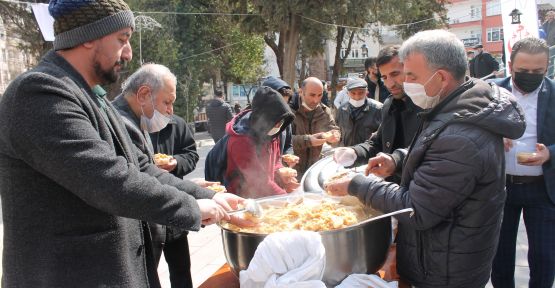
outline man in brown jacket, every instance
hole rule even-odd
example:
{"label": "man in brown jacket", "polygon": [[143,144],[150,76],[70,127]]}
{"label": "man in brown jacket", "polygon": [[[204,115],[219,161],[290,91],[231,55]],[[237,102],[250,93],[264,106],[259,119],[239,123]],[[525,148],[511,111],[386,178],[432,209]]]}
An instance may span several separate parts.
{"label": "man in brown jacket", "polygon": [[307,169],[319,159],[323,144],[327,142],[332,145],[338,143],[340,139],[339,131],[331,112],[330,108],[321,103],[323,88],[322,82],[317,77],[309,77],[302,82],[300,94],[301,105],[295,114],[295,119],[293,123],[293,142],[294,154],[300,157],[299,164],[295,166],[298,172],[298,177],[301,177]]}

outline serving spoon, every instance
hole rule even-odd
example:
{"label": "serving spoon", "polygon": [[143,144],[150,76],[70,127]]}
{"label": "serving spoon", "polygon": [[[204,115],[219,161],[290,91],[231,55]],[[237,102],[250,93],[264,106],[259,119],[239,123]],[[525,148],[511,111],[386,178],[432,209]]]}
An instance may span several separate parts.
{"label": "serving spoon", "polygon": [[243,208],[227,212],[228,215],[232,215],[245,212],[249,212],[250,213],[254,216],[258,218],[262,217],[263,213],[263,209],[259,203],[254,199],[246,199],[245,204]]}
{"label": "serving spoon", "polygon": [[407,208],[399,210],[393,212],[381,215],[375,217],[369,218],[358,223],[350,227],[357,226],[359,226],[364,224],[370,222],[384,218],[400,214],[407,213],[411,212],[410,213],[409,217],[413,217],[412,216],[414,213],[414,209],[412,208]]}

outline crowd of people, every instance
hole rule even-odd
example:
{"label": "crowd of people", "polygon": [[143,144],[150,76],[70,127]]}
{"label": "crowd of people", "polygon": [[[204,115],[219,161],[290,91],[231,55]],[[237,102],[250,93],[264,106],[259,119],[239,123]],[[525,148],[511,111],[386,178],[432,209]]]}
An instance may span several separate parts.
{"label": "crowd of people", "polygon": [[[226,212],[245,204],[245,199],[290,193],[298,189],[301,177],[322,155],[323,146],[330,146],[335,162],[347,168],[366,164],[365,175],[346,176],[329,183],[325,189],[334,196],[354,195],[364,204],[385,213],[407,208],[414,208],[414,216],[400,216],[396,241],[397,270],[401,278],[415,287],[484,287],[490,278],[494,287],[514,287],[515,246],[519,222],[522,213],[529,241],[530,287],[552,287],[555,275],[555,166],[550,158],[555,151],[555,81],[547,78],[549,49],[544,40],[528,37],[513,44],[509,65],[511,76],[487,81],[479,79],[497,71],[493,58],[476,46],[478,53],[470,62],[462,42],[445,29],[418,32],[402,44],[383,47],[376,58],[367,60],[365,79],[349,79],[336,99],[327,99],[326,82],[313,76],[303,80],[298,90],[279,78],[268,77],[256,92],[248,108],[227,105],[221,90],[207,106],[211,133],[225,163],[220,175],[228,193],[216,193],[206,187],[217,183],[202,179],[182,180],[195,169],[199,158],[191,130],[184,120],[172,112],[176,96],[176,76],[165,66],[152,63],[143,65],[123,82],[121,93],[110,103],[102,86],[117,81],[119,73],[133,57],[129,40],[135,27],[133,13],[123,0],[95,1],[50,1],[49,10],[54,19],[55,44],[36,67],[12,81],[0,103],[0,186],[4,226],[2,287],[161,287],[156,270],[163,252],[168,265],[172,287],[192,287],[191,265],[186,232],[199,230],[203,226],[225,221],[241,226],[257,224]],[[156,161],[159,154],[169,155],[168,161]]]}

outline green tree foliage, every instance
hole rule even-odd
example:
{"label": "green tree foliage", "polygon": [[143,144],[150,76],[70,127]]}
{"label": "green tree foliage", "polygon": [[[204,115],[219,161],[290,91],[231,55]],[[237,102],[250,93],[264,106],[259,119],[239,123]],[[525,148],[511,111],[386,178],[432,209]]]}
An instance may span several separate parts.
{"label": "green tree foliage", "polygon": [[[341,73],[345,59],[340,57],[340,52],[342,48],[346,46],[346,51],[345,55],[349,55],[352,42],[356,34],[369,33],[379,40],[381,39],[377,25],[371,25],[369,29],[350,29],[343,26],[360,27],[364,27],[368,24],[394,25],[396,31],[401,39],[407,38],[419,31],[441,27],[446,25],[446,11],[444,5],[448,2],[443,0],[400,1],[392,0],[350,0],[339,8],[333,19],[338,26],[336,30],[336,54],[333,68],[332,79],[332,88],[336,85],[338,78]],[[336,90],[332,89],[332,99],[335,99]],[[413,23],[409,25],[400,25],[398,24]]]}
{"label": "green tree foliage", "polygon": [[[365,27],[370,23],[379,23],[386,25],[422,21],[413,25],[395,26],[400,37],[405,38],[421,30],[434,28],[445,23],[445,0],[398,1],[394,0],[339,0],[335,1],[313,0],[269,1],[261,0],[227,0],[232,6],[235,12],[250,14],[237,19],[244,31],[264,36],[265,43],[274,51],[281,76],[287,83],[294,83],[296,78],[295,63],[298,59],[304,60],[308,57],[323,52],[325,40],[335,40],[338,53],[347,46],[347,56],[354,38],[366,33],[371,33],[379,39],[379,30],[355,29]],[[333,82],[335,83],[342,69],[344,60],[337,54],[333,70]],[[428,20],[435,16],[438,20]]]}
{"label": "green tree foliage", "polygon": [[296,69],[295,64],[301,40],[303,44],[303,54],[308,55],[324,52],[324,43],[328,36],[330,27],[324,29],[320,26],[316,26],[306,18],[321,18],[322,11],[333,11],[337,4],[347,0],[332,1],[314,0],[273,1],[257,0],[228,0],[236,12],[251,14],[238,19],[245,31],[263,36],[266,43],[275,53],[279,70],[282,78],[289,83],[294,83],[296,76]]}
{"label": "green tree foliage", "polygon": [[[432,0],[410,1],[382,0],[376,8],[377,19],[384,25],[396,25],[395,29],[397,33],[402,39],[406,39],[420,31],[431,29],[435,29],[447,26],[447,18],[445,5],[449,3],[447,0]],[[413,23],[409,25],[397,25],[404,23]]]}
{"label": "green tree foliage", "polygon": [[[230,11],[223,1],[210,0],[206,1],[198,0],[179,1],[175,0],[166,1],[158,0],[128,0],[127,2],[137,16],[150,16],[163,27],[150,30],[137,28],[131,40],[134,57],[124,78],[141,66],[139,59],[139,50],[144,63],[152,62],[168,66],[178,79],[176,102],[174,108],[175,113],[185,118],[191,122],[193,118],[193,109],[202,104],[202,83],[211,82],[218,86],[220,82],[249,83],[256,81],[261,75],[261,66],[263,62],[264,43],[261,35],[247,35],[239,29],[238,24],[233,22],[230,16],[214,15],[193,15],[184,13],[225,13]],[[116,83],[114,88],[117,92],[120,83]]]}

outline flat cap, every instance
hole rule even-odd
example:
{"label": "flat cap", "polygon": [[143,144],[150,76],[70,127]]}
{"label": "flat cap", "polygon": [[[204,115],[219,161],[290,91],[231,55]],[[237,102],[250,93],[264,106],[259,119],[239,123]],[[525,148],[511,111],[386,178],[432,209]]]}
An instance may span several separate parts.
{"label": "flat cap", "polygon": [[347,90],[350,90],[358,88],[367,88],[367,84],[365,80],[358,78],[354,78],[356,79],[349,79],[346,86]]}

